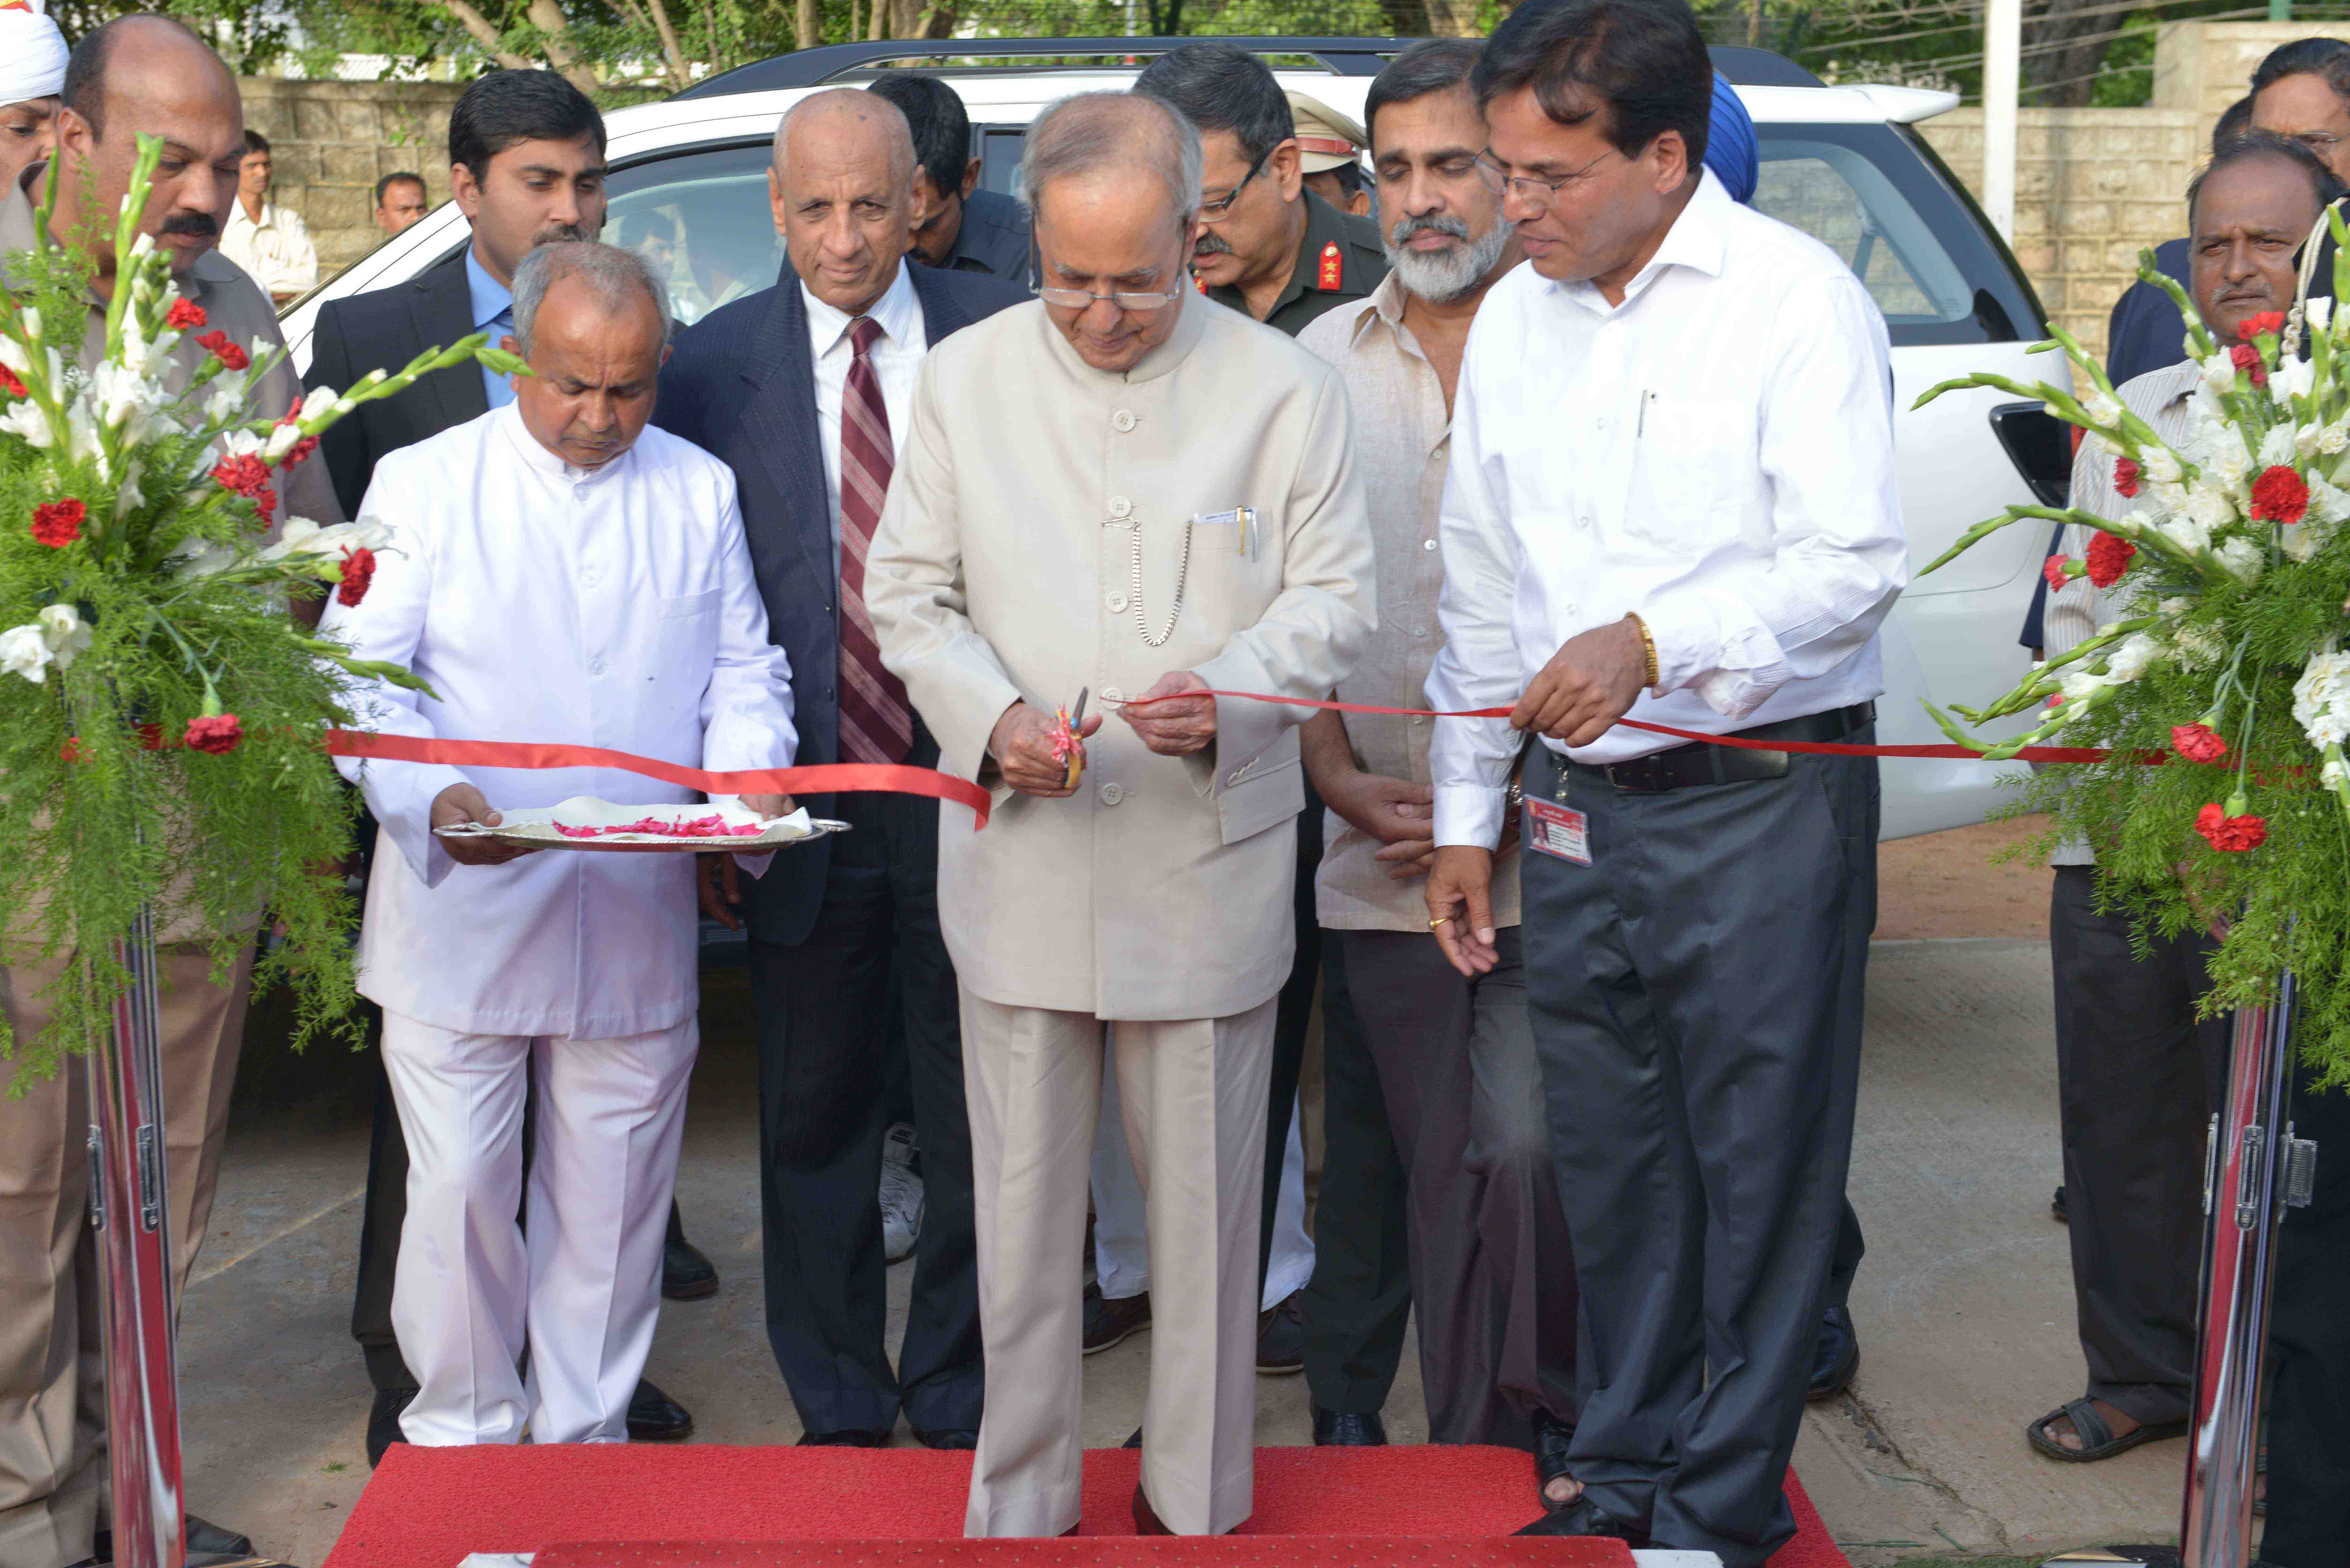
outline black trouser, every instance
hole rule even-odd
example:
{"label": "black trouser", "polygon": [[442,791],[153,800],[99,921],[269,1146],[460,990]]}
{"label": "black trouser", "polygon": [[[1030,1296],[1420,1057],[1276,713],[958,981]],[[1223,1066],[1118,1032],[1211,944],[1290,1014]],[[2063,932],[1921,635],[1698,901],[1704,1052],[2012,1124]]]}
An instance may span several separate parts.
{"label": "black trouser", "polygon": [[[955,977],[941,937],[936,899],[939,803],[919,797],[860,793],[837,796],[836,810],[853,830],[832,840],[825,898],[810,936],[794,947],[760,940],[754,926],[749,950],[758,1043],[765,1309],[769,1341],[806,1430],[889,1432],[902,1411],[917,1433],[977,1429],[983,1402],[971,1158]],[[901,1014],[926,1193],[905,1335],[894,1373],[885,1350],[885,1262],[878,1189],[886,1127],[884,1045],[893,996]],[[918,727],[909,763],[935,766],[937,745]]]}
{"label": "black trouser", "polygon": [[[1588,814],[1589,867],[1529,852],[1523,871],[1529,1001],[1586,1330],[1578,1372],[1583,1401],[1569,1466],[1600,1508],[1653,1528],[1657,1546],[1715,1551],[1729,1568],[1756,1568],[1794,1532],[1782,1488],[1801,1417],[1842,1215],[1856,1098],[1868,935],[1875,926],[1877,774],[1871,759],[1791,755],[1784,777],[1643,793],[1620,792],[1588,769],[1569,774],[1565,804]],[[1557,799],[1558,758],[1544,747],[1527,766],[1526,792]]]}
{"label": "black trouser", "polygon": [[2097,909],[2095,867],[2056,867],[2049,919],[2064,1169],[2079,1334],[2088,1373],[2087,1391],[2142,1424],[2173,1422],[2189,1415],[2198,1314],[2198,1265],[2204,1227],[2202,1189],[2209,1116],[2221,1096],[2229,1051],[2227,1018],[2197,1021],[2195,1007],[2209,985],[2204,961],[2210,942],[2198,937],[2154,938],[2143,960],[2134,951],[2131,918]]}
{"label": "black trouser", "polygon": [[2271,1325],[2268,1410],[2268,1513],[2259,1557],[2279,1568],[2344,1568],[2350,1563],[2350,1091],[2313,1092],[2304,1079],[2297,1085],[2293,1114],[2295,1134],[2319,1144],[2314,1200],[2308,1208],[2286,1211],[2279,1248]]}

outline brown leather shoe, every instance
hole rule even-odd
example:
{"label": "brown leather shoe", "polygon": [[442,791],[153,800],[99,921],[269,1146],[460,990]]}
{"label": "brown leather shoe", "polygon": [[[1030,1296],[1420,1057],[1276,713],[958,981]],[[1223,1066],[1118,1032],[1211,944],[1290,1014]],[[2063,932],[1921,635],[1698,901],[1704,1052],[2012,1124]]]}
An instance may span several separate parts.
{"label": "brown leather shoe", "polygon": [[1103,1351],[1151,1326],[1150,1295],[1147,1291],[1130,1298],[1105,1299],[1097,1284],[1088,1284],[1084,1288],[1082,1352],[1088,1355]]}

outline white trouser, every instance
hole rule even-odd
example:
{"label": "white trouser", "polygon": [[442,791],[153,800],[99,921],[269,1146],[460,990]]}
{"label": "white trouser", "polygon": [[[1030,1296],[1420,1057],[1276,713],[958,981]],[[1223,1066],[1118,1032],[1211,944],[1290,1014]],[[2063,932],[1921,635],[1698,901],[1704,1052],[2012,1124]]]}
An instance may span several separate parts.
{"label": "white trouser", "polygon": [[[1271,999],[1246,1012],[1220,1019],[1117,1023],[1115,1061],[1128,1138],[1142,1174],[1150,1254],[1164,1286],[1154,1298],[1150,1380],[1143,1418],[1142,1487],[1159,1520],[1178,1534],[1222,1533],[1252,1511],[1255,1378],[1256,1263],[1275,1000]],[[1057,1536],[1079,1519],[1082,1442],[1082,1263],[1087,1172],[1100,1103],[1105,1030],[1093,1015],[990,1003],[964,990],[962,999],[963,1056],[972,1139],[980,1304],[989,1385],[966,1514],[967,1536]]]}
{"label": "white trouser", "polygon": [[[1119,1106],[1116,1074],[1104,1075],[1100,1119],[1090,1164],[1097,1280],[1106,1299],[1119,1300],[1139,1295],[1150,1289],[1142,1191],[1128,1147]],[[1260,1308],[1267,1311],[1305,1286],[1314,1272],[1315,1242],[1305,1227],[1305,1158],[1300,1111],[1293,1107],[1277,1197],[1274,1235]]]}
{"label": "white trouser", "polygon": [[[404,1438],[422,1447],[513,1442],[627,1441],[627,1409],[648,1357],[659,1311],[662,1255],[699,1025],[693,1019],[655,1033],[598,1040],[463,1033],[385,1012],[382,1046],[411,1162],[391,1318],[402,1355],[421,1386],[400,1419]],[[523,1128],[526,1073],[536,1073],[537,1091],[525,1226],[516,1220],[524,1182]],[[516,1369],[527,1344],[528,1383]]]}

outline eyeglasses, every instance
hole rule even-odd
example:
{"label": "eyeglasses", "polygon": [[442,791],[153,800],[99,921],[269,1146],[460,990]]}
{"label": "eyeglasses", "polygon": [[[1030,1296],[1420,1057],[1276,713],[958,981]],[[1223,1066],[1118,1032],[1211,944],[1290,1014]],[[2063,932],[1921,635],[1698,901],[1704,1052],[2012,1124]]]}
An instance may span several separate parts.
{"label": "eyeglasses", "polygon": [[1211,221],[1222,218],[1230,210],[1248,185],[1265,165],[1273,150],[1269,149],[1251,165],[1241,181],[1222,197],[1201,202],[1198,214],[1201,218]]}
{"label": "eyeglasses", "polygon": [[1618,150],[1611,148],[1583,166],[1555,180],[1532,176],[1512,175],[1487,150],[1475,160],[1475,170],[1481,181],[1491,192],[1503,195],[1514,194],[1528,204],[1544,210],[1553,205],[1559,192],[1584,176],[1599,162],[1617,153]]}
{"label": "eyeglasses", "polygon": [[1055,287],[1042,287],[1037,290],[1038,296],[1049,305],[1068,309],[1086,310],[1095,302],[1107,300],[1121,311],[1146,313],[1159,310],[1180,296],[1177,292],[1116,291],[1099,294],[1083,290]]}

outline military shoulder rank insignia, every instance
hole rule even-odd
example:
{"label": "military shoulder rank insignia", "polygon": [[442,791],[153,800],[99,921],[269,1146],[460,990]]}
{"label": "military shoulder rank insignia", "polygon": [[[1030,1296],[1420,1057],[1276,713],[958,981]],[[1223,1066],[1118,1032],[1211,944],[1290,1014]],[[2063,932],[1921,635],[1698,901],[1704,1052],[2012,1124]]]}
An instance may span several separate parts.
{"label": "military shoulder rank insignia", "polygon": [[1318,288],[1323,291],[1337,291],[1342,286],[1343,260],[1341,246],[1334,241],[1326,244],[1320,254],[1319,265]]}

